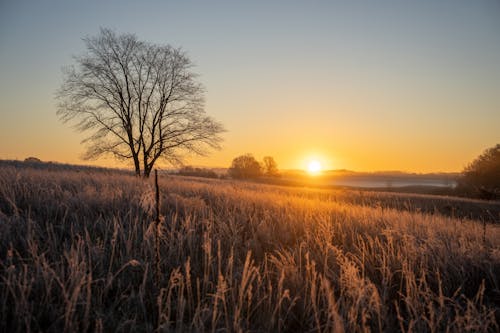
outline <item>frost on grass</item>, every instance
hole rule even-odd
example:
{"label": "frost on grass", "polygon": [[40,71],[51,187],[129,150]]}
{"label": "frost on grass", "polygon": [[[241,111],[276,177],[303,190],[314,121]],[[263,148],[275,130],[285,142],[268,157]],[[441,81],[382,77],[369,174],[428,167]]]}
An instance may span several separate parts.
{"label": "frost on grass", "polygon": [[155,277],[154,187],[151,182],[121,174],[67,171],[60,173],[24,168],[0,167],[0,331],[19,332],[30,331],[227,331],[284,332],[309,331],[357,332],[361,331],[476,332],[497,331],[500,311],[500,228],[492,224],[483,225],[477,221],[424,213],[404,204],[404,196],[397,205],[382,194],[290,188],[239,182],[174,177],[161,179],[160,280]]}

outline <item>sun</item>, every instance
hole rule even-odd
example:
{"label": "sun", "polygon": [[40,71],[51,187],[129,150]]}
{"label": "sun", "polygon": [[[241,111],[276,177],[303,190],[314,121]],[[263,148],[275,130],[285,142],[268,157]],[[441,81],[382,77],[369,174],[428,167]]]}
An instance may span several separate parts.
{"label": "sun", "polygon": [[313,160],[309,162],[307,169],[309,173],[314,175],[315,174],[319,174],[322,169],[321,163],[320,162],[316,160]]}

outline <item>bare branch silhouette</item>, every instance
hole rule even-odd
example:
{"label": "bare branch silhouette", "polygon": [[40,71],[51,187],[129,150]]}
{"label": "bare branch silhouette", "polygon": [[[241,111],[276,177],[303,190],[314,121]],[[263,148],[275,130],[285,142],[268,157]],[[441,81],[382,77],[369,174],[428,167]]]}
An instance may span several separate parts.
{"label": "bare branch silhouette", "polygon": [[160,158],[175,164],[180,161],[183,153],[205,154],[209,148],[219,149],[222,140],[220,134],[225,131],[221,124],[205,114],[204,107],[204,88],[197,80],[197,75],[191,71],[193,64],[183,50],[166,45],[159,45],[141,41],[133,34],[118,34],[108,29],[101,29],[99,36],[84,38],[87,52],[75,58],[76,64],[64,70],[64,81],[57,94],[59,101],[58,114],[63,122],[75,121],[76,130],[91,133],[83,142],[88,145],[84,158],[91,159],[107,154],[122,159],[133,159],[136,174],[148,177],[155,164]]}

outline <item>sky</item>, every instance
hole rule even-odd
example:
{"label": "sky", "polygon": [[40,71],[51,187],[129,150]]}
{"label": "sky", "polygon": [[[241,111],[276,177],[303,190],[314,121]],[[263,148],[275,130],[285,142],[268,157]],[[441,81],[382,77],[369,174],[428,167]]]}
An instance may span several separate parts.
{"label": "sky", "polygon": [[258,159],[272,155],[281,169],[304,169],[312,158],[320,161],[325,169],[347,169],[361,171],[399,170],[410,172],[455,172],[461,170],[484,150],[500,142],[500,1],[427,0],[417,1],[53,1],[13,1],[0,0],[0,159],[22,159],[33,155],[43,160],[77,164],[116,165],[112,160],[104,159],[90,162],[80,159],[85,150],[80,142],[87,136],[57,119],[55,93],[62,83],[61,67],[73,64],[72,57],[84,52],[83,37],[97,35],[102,26],[120,33],[134,33],[142,40],[182,47],[196,65],[195,70],[206,89],[205,111],[226,126],[223,148],[205,157],[187,157],[185,164],[210,167],[228,167],[234,157],[250,152]]}

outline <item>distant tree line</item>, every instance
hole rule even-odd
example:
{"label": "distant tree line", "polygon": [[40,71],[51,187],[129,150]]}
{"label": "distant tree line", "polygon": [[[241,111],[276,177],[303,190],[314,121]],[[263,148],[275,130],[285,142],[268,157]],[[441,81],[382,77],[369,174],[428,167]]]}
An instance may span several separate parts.
{"label": "distant tree line", "polygon": [[229,177],[235,179],[253,179],[265,177],[279,177],[280,175],[277,163],[272,156],[265,156],[261,162],[257,161],[252,154],[244,154],[233,159],[231,166],[227,169],[227,174],[223,174],[219,175],[211,169],[194,167],[190,166],[185,166],[179,169],[175,174],[183,176],[189,176],[211,178],[224,178]]}
{"label": "distant tree line", "polygon": [[256,160],[252,154],[247,153],[247,154],[239,156],[233,159],[231,166],[228,170],[228,173],[231,178],[238,179],[250,179],[262,177],[278,177],[279,173],[278,166],[273,157],[269,156],[264,157],[262,163]]}
{"label": "distant tree line", "polygon": [[[496,200],[500,199],[500,143],[495,146],[487,149],[464,169],[461,176],[458,181],[457,188],[448,194],[455,195],[472,197],[489,200]],[[228,175],[234,179],[253,179],[261,177],[279,177],[280,175],[277,164],[272,156],[268,156],[264,157],[262,162],[257,161],[253,155],[247,153],[233,159],[232,163],[228,171]]]}
{"label": "distant tree line", "polygon": [[217,173],[212,170],[204,168],[197,168],[190,166],[183,166],[177,173],[178,175],[187,176],[201,177],[210,178],[219,178],[217,174]]}
{"label": "distant tree line", "polygon": [[12,167],[18,169],[28,167],[31,169],[40,170],[59,172],[71,171],[80,172],[98,172],[109,173],[132,174],[132,172],[128,169],[123,169],[107,167],[103,167],[86,165],[78,165],[70,164],[48,161],[43,161],[38,158],[34,157],[29,157],[22,160],[0,160],[0,168],[5,166]]}

